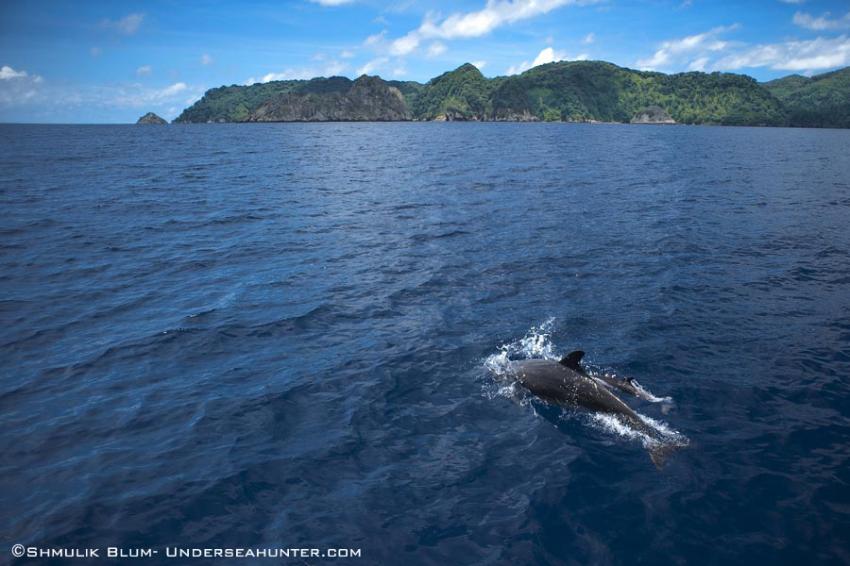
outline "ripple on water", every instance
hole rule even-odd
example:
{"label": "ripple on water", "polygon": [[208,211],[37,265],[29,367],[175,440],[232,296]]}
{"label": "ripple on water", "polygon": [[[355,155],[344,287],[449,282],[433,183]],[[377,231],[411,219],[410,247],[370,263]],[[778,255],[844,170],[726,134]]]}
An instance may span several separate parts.
{"label": "ripple on water", "polygon": [[[363,547],[364,563],[701,563],[838,563],[848,561],[848,476],[849,270],[847,130],[691,127],[666,128],[565,124],[400,124],[222,124],[158,128],[0,125],[0,171],[0,424],[2,428],[0,516],[8,541],[53,546],[245,546]],[[667,442],[689,442],[659,474],[647,460],[642,438],[603,416],[565,412],[533,401],[503,373],[509,358],[550,358],[579,347],[588,353],[590,371],[636,378],[653,398],[632,403]]]}

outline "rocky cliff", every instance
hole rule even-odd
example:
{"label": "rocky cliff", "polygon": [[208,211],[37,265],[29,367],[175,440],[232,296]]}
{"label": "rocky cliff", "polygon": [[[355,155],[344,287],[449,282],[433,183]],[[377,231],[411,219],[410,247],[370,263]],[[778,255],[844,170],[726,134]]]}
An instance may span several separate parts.
{"label": "rocky cliff", "polygon": [[246,121],[255,122],[297,122],[320,121],[392,121],[411,120],[411,115],[400,89],[391,86],[378,77],[372,77],[364,75],[354,81],[347,90],[326,92],[287,92],[279,94],[253,111]]}
{"label": "rocky cliff", "polygon": [[675,120],[671,118],[669,114],[660,106],[654,105],[645,108],[637,112],[632,118],[630,122],[633,124],[654,124],[667,125],[676,124]]}

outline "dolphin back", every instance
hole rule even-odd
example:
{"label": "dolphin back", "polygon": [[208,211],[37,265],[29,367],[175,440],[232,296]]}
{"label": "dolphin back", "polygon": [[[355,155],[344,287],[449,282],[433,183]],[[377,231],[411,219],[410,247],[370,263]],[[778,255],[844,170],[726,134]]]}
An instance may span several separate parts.
{"label": "dolphin back", "polygon": [[535,395],[547,401],[563,405],[572,406],[623,416],[637,424],[642,422],[633,410],[609,390],[605,385],[561,362],[550,360],[524,360],[513,363],[513,369],[520,383]]}

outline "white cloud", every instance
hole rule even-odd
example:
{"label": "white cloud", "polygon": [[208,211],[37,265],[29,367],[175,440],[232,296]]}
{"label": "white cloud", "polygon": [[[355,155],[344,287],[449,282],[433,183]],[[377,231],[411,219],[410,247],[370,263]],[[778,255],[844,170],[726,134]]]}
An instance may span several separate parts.
{"label": "white cloud", "polygon": [[582,43],[586,44],[590,44],[594,43],[596,38],[594,33],[590,32],[592,33],[589,33],[583,38]]}
{"label": "white cloud", "polygon": [[721,34],[738,28],[737,24],[730,26],[723,26],[715,28],[706,32],[677,39],[669,40],[662,43],[658,49],[651,57],[637,60],[636,65],[640,68],[646,70],[657,70],[679,65],[685,60],[698,56],[705,56],[706,53],[723,51],[731,44],[717,37]]}
{"label": "white cloud", "polygon": [[505,73],[508,75],[512,75],[521,73],[531,68],[544,64],[567,59],[568,57],[566,53],[561,51],[557,51],[551,47],[547,47],[542,50],[539,53],[531,63],[524,61],[516,65],[510,66]]}
{"label": "white cloud", "polygon": [[17,71],[11,67],[3,65],[5,66],[0,67],[0,80],[7,80],[19,78],[24,78],[28,76],[28,73],[25,71]]}
{"label": "white cloud", "polygon": [[440,37],[448,39],[463,37],[478,37],[487,34],[501,26],[545,14],[556,8],[569,4],[576,3],[572,0],[488,0],[484,9],[474,12],[452,14],[441,22],[427,19],[420,28],[421,33],[428,37]]}
{"label": "white cloud", "polygon": [[23,70],[16,70],[9,66],[5,65],[0,68],[0,106],[12,106],[29,103],[38,97],[41,91],[41,86],[44,81],[40,75],[31,75]]}
{"label": "white cloud", "polygon": [[139,76],[145,76],[150,75],[152,71],[152,67],[149,65],[143,65],[145,66],[141,66],[136,69],[136,75]]}
{"label": "white cloud", "polygon": [[[22,93],[30,98],[38,95],[40,100],[50,105],[60,100],[63,107],[80,105],[121,107],[130,108],[154,107],[161,108],[167,105],[179,104],[189,93],[193,96],[200,96],[205,90],[201,87],[191,87],[182,81],[160,88],[150,88],[138,83],[119,85],[78,87],[80,88],[55,87],[49,91],[35,93],[30,88],[28,93]],[[7,93],[0,92],[0,100],[9,103]]]}
{"label": "white cloud", "polygon": [[162,89],[159,91],[154,91],[157,93],[156,96],[166,98],[185,91],[188,87],[187,83],[182,82],[178,82]]}
{"label": "white cloud", "polygon": [[72,86],[66,83],[48,83],[39,77],[30,75],[0,82],[0,108],[30,107],[35,108],[40,112],[46,111],[60,113],[71,111],[96,112],[107,112],[111,109],[130,109],[140,114],[147,111],[153,111],[170,119],[177,114],[177,109],[193,102],[203,95],[205,88],[199,85],[195,86],[182,82],[178,82],[153,89],[138,82],[134,83],[99,85],[82,85]]}
{"label": "white cloud", "polygon": [[204,53],[200,58],[200,64],[206,66],[211,65],[214,61],[213,57],[206,53]]}
{"label": "white cloud", "polygon": [[733,70],[756,67],[767,67],[775,70],[792,71],[815,71],[850,65],[850,37],[842,35],[834,38],[825,38],[819,37],[811,40],[791,41],[783,43],[755,45],[725,57],[714,63],[713,68],[717,70]]}
{"label": "white cloud", "polygon": [[250,78],[246,81],[247,84],[264,83],[282,80],[305,79],[314,78],[298,70],[288,70],[290,69],[279,72],[274,72],[268,73],[261,78],[260,79]]}
{"label": "white cloud", "polygon": [[394,55],[406,55],[417,49],[424,40],[433,39],[451,40],[452,39],[481,37],[500,27],[545,14],[561,6],[593,3],[597,0],[487,0],[485,7],[478,11],[453,13],[444,18],[429,13],[418,28],[391,42],[389,51]]}
{"label": "white cloud", "polygon": [[547,47],[540,52],[534,60],[532,64],[532,67],[565,59],[568,56],[563,52],[556,51],[551,47]]}
{"label": "white cloud", "polygon": [[526,61],[524,61],[519,64],[509,66],[506,70],[506,75],[514,75],[519,74],[530,68],[530,64]]}
{"label": "white cloud", "polygon": [[379,44],[383,42],[387,33],[386,29],[380,32],[369,36],[364,40],[364,46],[373,46]]}
{"label": "white cloud", "polygon": [[487,61],[483,60],[477,60],[470,63],[480,70],[482,70],[486,67],[487,63]]}
{"label": "white cloud", "polygon": [[161,88],[147,88],[140,84],[103,87],[96,87],[89,91],[80,92],[77,96],[79,101],[94,105],[98,104],[117,107],[132,108],[157,108],[161,109],[183,103],[187,100],[193,102],[202,95],[205,90],[201,87],[192,87],[183,82],[178,82]]}
{"label": "white cloud", "polygon": [[414,51],[420,45],[420,38],[414,34],[409,34],[393,41],[390,45],[390,52],[394,55],[406,55]]}
{"label": "white cloud", "polygon": [[104,19],[101,23],[102,27],[115,30],[126,35],[132,35],[136,33],[144,20],[145,15],[142,13],[132,13],[117,20]]}
{"label": "white cloud", "polygon": [[271,72],[264,75],[260,78],[251,77],[245,81],[246,85],[282,80],[301,80],[310,79],[322,76],[328,77],[330,76],[339,75],[346,70],[347,66],[343,63],[335,60],[332,60],[322,67],[312,67],[290,68],[285,69],[279,72]]}
{"label": "white cloud", "polygon": [[344,59],[347,59],[352,58],[355,56],[355,52],[351,50],[344,50],[340,52],[339,56]]}
{"label": "white cloud", "polygon": [[351,3],[355,0],[310,0],[311,2],[325,6],[338,6]]}
{"label": "white cloud", "polygon": [[767,68],[786,71],[809,72],[850,65],[850,39],[846,34],[830,38],[819,37],[807,40],[791,40],[778,43],[749,45],[739,42],[724,41],[719,35],[738,28],[733,26],[715,28],[704,33],[677,39],[665,41],[652,57],[638,61],[637,66],[646,69],[658,69],[708,71],[732,71],[749,68]]}
{"label": "white cloud", "polygon": [[839,18],[831,20],[829,12],[825,13],[819,17],[815,17],[807,13],[801,12],[796,12],[793,17],[793,23],[799,26],[807,29],[820,31],[824,30],[843,29],[850,28],[850,12]]}
{"label": "white cloud", "polygon": [[688,66],[688,71],[705,71],[706,67],[709,62],[709,57],[700,57],[690,62]]}
{"label": "white cloud", "polygon": [[390,60],[386,57],[380,57],[369,61],[361,67],[357,69],[356,73],[358,76],[366,74],[370,74],[374,72],[378,69],[384,67]]}
{"label": "white cloud", "polygon": [[31,102],[39,97],[39,89],[29,80],[17,80],[15,81],[4,81],[0,82],[0,107],[7,106],[7,107],[25,104]]}
{"label": "white cloud", "polygon": [[203,93],[205,88],[197,86],[190,86],[184,82],[179,82],[160,88],[147,88],[138,84],[125,86],[101,88],[95,95],[103,99],[107,104],[122,107],[162,107],[188,101],[195,102]]}
{"label": "white cloud", "polygon": [[435,57],[440,55],[444,53],[447,49],[446,45],[441,42],[437,41],[432,43],[431,43],[427,50],[427,55],[430,57]]}

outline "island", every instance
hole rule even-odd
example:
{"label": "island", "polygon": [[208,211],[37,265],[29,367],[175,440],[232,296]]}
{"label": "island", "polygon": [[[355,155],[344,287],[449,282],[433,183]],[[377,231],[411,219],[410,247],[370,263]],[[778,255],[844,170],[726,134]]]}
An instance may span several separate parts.
{"label": "island", "polygon": [[698,124],[744,126],[789,126],[850,128],[850,67],[813,77],[794,75],[763,84],[744,74],[696,71],[672,74],[630,69],[602,61],[562,61],[537,66],[518,75],[487,78],[469,62],[426,82],[387,80],[366,74],[355,80],[340,76],[225,86],[211,89],[176,118],[175,123],[363,121],[492,121],[666,124]]}
{"label": "island", "polygon": [[156,114],[152,112],[148,112],[137,120],[136,124],[145,125],[163,125],[168,123],[167,121]]}

